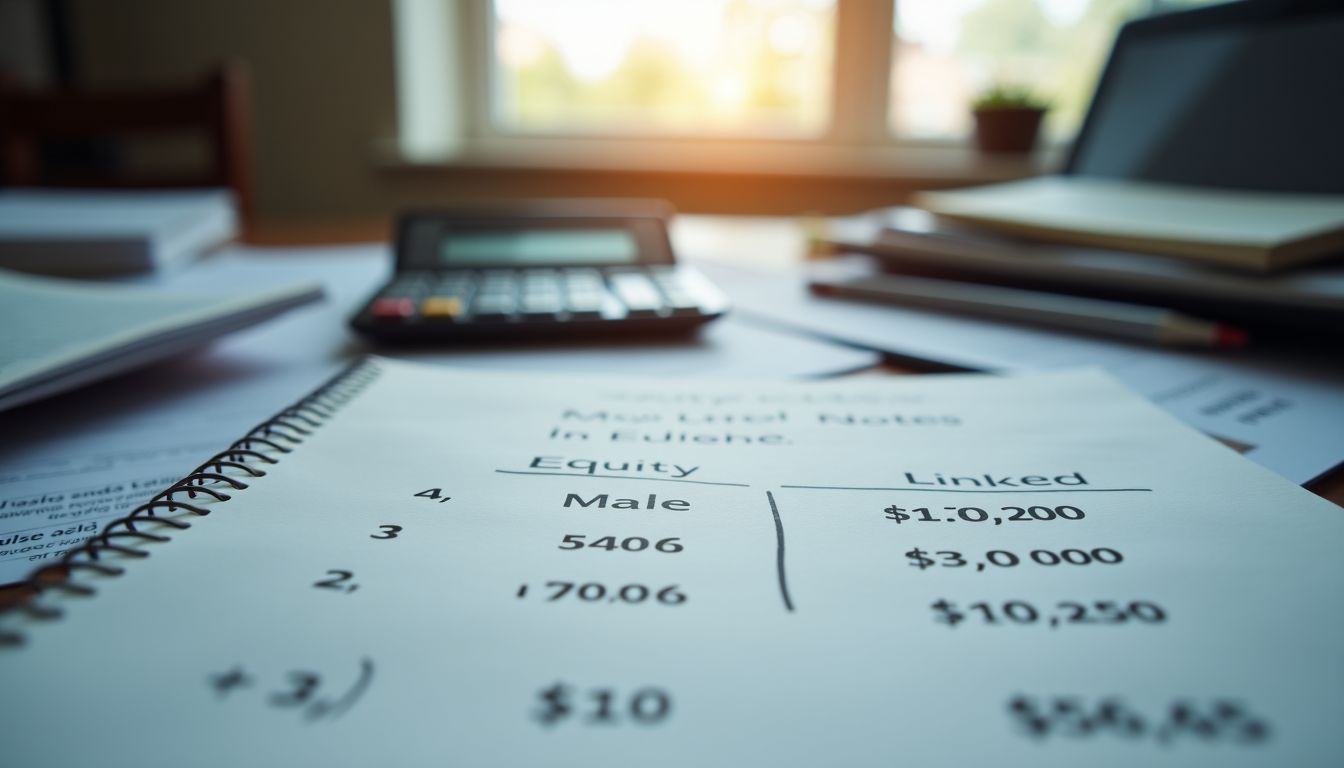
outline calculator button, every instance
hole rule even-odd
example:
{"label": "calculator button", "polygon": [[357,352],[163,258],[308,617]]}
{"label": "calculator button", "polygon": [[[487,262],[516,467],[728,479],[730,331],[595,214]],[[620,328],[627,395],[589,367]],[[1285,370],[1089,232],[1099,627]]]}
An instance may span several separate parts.
{"label": "calculator button", "polygon": [[506,296],[492,296],[486,295],[478,298],[472,308],[472,314],[476,319],[489,320],[506,319],[514,314],[516,305],[512,297]]}
{"label": "calculator button", "polygon": [[688,294],[674,291],[666,294],[667,298],[667,302],[672,311],[672,314],[679,316],[691,315],[700,313],[700,303]]}
{"label": "calculator button", "polygon": [[692,269],[680,268],[678,272],[677,287],[673,287],[669,281],[660,284],[666,294],[670,297],[677,295],[685,297],[694,297],[699,307],[699,313],[712,315],[724,311],[727,307],[727,298],[700,273]]}
{"label": "calculator button", "polygon": [[396,297],[385,297],[374,300],[370,308],[370,312],[373,317],[381,319],[402,319],[410,317],[414,314],[415,306],[411,299]]}
{"label": "calculator button", "polygon": [[424,295],[428,290],[428,284],[422,281],[400,281],[388,287],[384,292],[385,296],[398,299],[405,298],[414,301]]}
{"label": "calculator button", "polygon": [[688,288],[679,277],[671,275],[666,275],[653,278],[659,287],[666,292],[684,291]]}
{"label": "calculator button", "polygon": [[574,303],[589,303],[600,304],[605,301],[610,294],[604,290],[595,290],[593,291],[573,291],[569,292],[568,297],[569,302]]}
{"label": "calculator button", "polygon": [[597,318],[602,316],[602,311],[606,301],[604,296],[599,295],[591,298],[576,298],[572,296],[565,305],[565,311],[575,318]]}
{"label": "calculator button", "polygon": [[561,295],[561,292],[558,287],[552,284],[543,284],[541,285],[530,285],[525,287],[522,293],[524,298],[547,298],[558,301]]}
{"label": "calculator button", "polygon": [[626,308],[630,316],[645,316],[656,315],[663,306],[662,298],[652,282],[642,274],[634,273],[617,273],[610,277],[612,288]]}
{"label": "calculator button", "polygon": [[474,289],[474,283],[468,280],[458,279],[447,279],[439,281],[434,291],[436,295],[441,295],[462,297],[471,293]]}
{"label": "calculator button", "polygon": [[481,294],[488,295],[498,295],[511,296],[517,294],[517,284],[511,281],[493,281],[487,280],[480,283],[478,289]]}
{"label": "calculator button", "polygon": [[428,298],[454,299],[464,306],[469,304],[473,294],[472,288],[468,287],[455,290],[439,288],[431,294]]}
{"label": "calculator button", "polygon": [[572,297],[576,296],[593,295],[600,295],[605,296],[608,292],[606,286],[599,282],[591,284],[569,284],[566,288],[565,293]]}
{"label": "calculator button", "polygon": [[607,301],[611,294],[604,290],[593,290],[591,291],[572,291],[567,294],[566,303],[570,305],[588,305],[600,307]]}
{"label": "calculator button", "polygon": [[493,309],[512,310],[516,303],[514,296],[503,294],[480,294],[475,302],[474,308],[477,312],[483,309]]}
{"label": "calculator button", "polygon": [[558,281],[558,273],[548,270],[528,270],[522,277],[522,281],[525,286],[540,285],[555,285]]}
{"label": "calculator button", "polygon": [[565,270],[561,281],[569,291],[592,290],[605,290],[605,285],[600,273],[590,270]]}
{"label": "calculator button", "polygon": [[461,316],[464,310],[462,301],[458,297],[436,296],[426,299],[421,303],[420,310],[422,316],[428,318],[455,318]]}
{"label": "calculator button", "polygon": [[536,316],[553,315],[562,310],[562,304],[558,295],[529,295],[524,297],[521,303],[522,313],[528,316]]}

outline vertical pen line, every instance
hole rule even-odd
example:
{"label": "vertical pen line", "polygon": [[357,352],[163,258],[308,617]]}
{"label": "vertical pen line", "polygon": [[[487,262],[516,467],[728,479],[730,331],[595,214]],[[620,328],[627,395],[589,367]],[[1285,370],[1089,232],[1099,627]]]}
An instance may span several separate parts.
{"label": "vertical pen line", "polygon": [[777,555],[776,559],[778,583],[780,591],[786,610],[790,612],[795,610],[788,589],[785,572],[785,546],[784,533],[781,518],[773,494],[768,490],[766,493],[773,517],[777,540]]}

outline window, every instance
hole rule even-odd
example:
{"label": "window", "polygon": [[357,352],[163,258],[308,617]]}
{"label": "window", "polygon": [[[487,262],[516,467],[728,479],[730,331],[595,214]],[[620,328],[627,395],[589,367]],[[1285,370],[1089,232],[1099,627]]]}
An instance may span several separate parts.
{"label": "window", "polygon": [[829,107],[835,0],[679,0],[669,2],[496,0],[493,4],[493,46],[490,100],[494,122],[501,131],[540,132],[815,135],[825,128]]}
{"label": "window", "polygon": [[890,125],[895,136],[916,139],[945,139],[968,135],[972,127],[968,107],[977,94],[995,85],[1021,86],[1051,103],[1046,126],[1049,138],[1066,140],[1077,131],[1118,26],[1148,11],[1148,0],[901,0],[897,3],[891,75]]}
{"label": "window", "polygon": [[544,152],[545,145],[584,140],[601,151],[614,151],[624,143],[662,139],[701,143],[755,141],[751,148],[775,144],[850,152],[924,145],[962,146],[971,131],[970,106],[977,94],[994,85],[1023,86],[1053,104],[1046,126],[1048,140],[1067,140],[1077,130],[1118,26],[1140,14],[1211,1],[1207,0],[841,0],[396,0],[402,146],[429,150],[504,144]]}

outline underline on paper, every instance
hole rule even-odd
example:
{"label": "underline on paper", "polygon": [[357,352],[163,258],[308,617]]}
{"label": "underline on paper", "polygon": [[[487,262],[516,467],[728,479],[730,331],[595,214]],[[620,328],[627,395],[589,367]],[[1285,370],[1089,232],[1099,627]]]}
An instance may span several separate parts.
{"label": "underline on paper", "polygon": [[823,485],[793,485],[783,484],[781,488],[804,489],[832,490],[875,491],[899,491],[953,493],[1050,493],[1055,492],[1078,493],[1103,492],[1153,492],[1151,488],[1027,488],[1009,490],[934,488],[896,487],[827,486]]}
{"label": "underline on paper", "polygon": [[673,478],[642,477],[632,476],[599,474],[531,471],[496,469],[495,472],[507,474],[560,476],[573,477],[586,477],[610,479],[623,479],[664,482],[671,482],[738,487],[751,487],[747,484],[741,483],[705,481]]}

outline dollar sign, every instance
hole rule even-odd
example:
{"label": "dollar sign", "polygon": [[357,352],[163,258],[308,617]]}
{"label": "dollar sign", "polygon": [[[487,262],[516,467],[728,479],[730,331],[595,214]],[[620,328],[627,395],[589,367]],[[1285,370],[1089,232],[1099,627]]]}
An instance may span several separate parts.
{"label": "dollar sign", "polygon": [[955,608],[954,604],[950,603],[944,599],[941,599],[930,606],[935,612],[935,620],[947,624],[951,627],[954,627],[965,618],[963,614]]}
{"label": "dollar sign", "polygon": [[910,565],[919,568],[921,571],[934,565],[934,559],[925,556],[925,552],[918,547],[904,554],[907,558],[912,559]]}
{"label": "dollar sign", "polygon": [[899,523],[909,519],[910,515],[906,514],[904,509],[893,505],[884,510],[888,519],[893,520]]}
{"label": "dollar sign", "polygon": [[561,683],[556,684],[538,693],[542,703],[542,708],[536,712],[537,720],[546,725],[551,725],[570,714],[572,709],[567,702],[568,696],[568,687]]}

